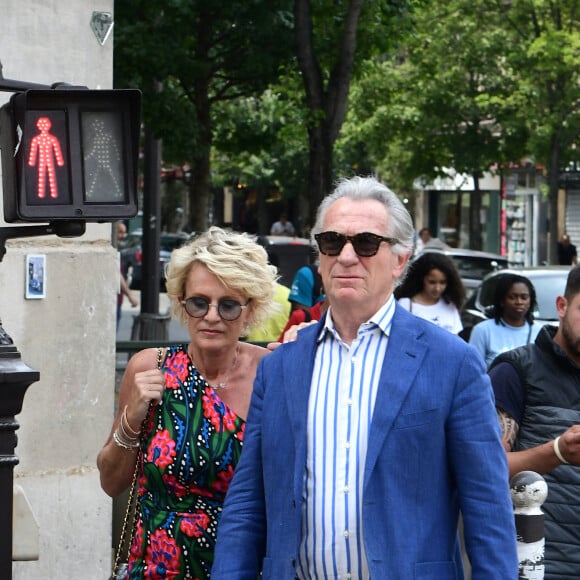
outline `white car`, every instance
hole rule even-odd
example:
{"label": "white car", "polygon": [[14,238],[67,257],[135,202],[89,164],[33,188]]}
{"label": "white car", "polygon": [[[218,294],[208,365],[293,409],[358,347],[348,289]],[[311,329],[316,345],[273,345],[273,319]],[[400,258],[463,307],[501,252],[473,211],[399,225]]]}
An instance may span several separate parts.
{"label": "white car", "polygon": [[484,277],[488,274],[508,267],[509,263],[506,257],[498,254],[480,251],[465,249],[453,248],[443,245],[433,245],[427,244],[422,251],[413,258],[414,259],[426,252],[438,252],[446,255],[453,260],[458,270],[466,291],[468,298],[472,293],[480,284]]}
{"label": "white car", "polygon": [[559,320],[555,303],[556,297],[563,294],[565,288],[570,266],[540,266],[518,269],[508,269],[492,273],[486,277],[477,289],[467,300],[461,314],[464,329],[460,334],[465,340],[469,340],[472,328],[478,323],[489,318],[490,308],[493,303],[495,288],[499,277],[507,273],[520,275],[529,279],[533,285],[536,292],[537,306],[533,314],[535,320],[543,323],[558,324]]}

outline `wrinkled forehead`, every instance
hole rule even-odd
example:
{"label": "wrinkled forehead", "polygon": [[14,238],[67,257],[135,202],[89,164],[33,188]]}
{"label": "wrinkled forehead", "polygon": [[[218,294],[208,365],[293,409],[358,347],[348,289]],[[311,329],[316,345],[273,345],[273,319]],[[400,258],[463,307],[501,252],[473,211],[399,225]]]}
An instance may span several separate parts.
{"label": "wrinkled forehead", "polygon": [[387,231],[389,219],[388,211],[384,204],[377,200],[372,199],[356,200],[348,198],[341,198],[330,205],[323,221],[323,230],[330,231],[336,231],[340,233],[351,235],[364,232],[370,232],[384,235]]}

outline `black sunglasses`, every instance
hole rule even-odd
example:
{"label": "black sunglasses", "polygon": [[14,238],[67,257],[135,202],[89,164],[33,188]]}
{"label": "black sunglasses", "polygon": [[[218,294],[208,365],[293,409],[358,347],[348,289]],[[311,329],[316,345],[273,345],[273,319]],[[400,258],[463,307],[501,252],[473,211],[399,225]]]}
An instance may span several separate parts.
{"label": "black sunglasses", "polygon": [[314,235],[321,253],[330,256],[338,256],[348,241],[350,241],[356,254],[361,257],[370,257],[376,255],[382,242],[388,243],[392,245],[399,243],[398,239],[390,237],[386,237],[375,234],[369,232],[365,232],[349,236],[332,231],[319,233]]}
{"label": "black sunglasses", "polygon": [[194,318],[201,318],[206,315],[210,307],[216,307],[219,315],[224,321],[233,321],[239,318],[242,312],[248,305],[249,301],[244,305],[237,301],[232,299],[228,299],[220,300],[217,305],[211,303],[205,298],[198,296],[193,296],[181,301],[188,315]]}

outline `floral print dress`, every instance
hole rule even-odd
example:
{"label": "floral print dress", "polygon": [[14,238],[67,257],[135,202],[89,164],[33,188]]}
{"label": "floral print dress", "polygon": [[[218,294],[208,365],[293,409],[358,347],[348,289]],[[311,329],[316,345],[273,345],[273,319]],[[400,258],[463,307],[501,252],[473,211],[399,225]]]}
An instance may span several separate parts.
{"label": "floral print dress", "polygon": [[151,408],[144,427],[143,458],[138,484],[138,507],[135,534],[132,541],[129,564],[129,579],[206,579],[210,577],[217,526],[226,493],[241,452],[245,422],[226,406],[214,389],[210,387],[194,366],[187,352],[187,345],[169,347],[162,369],[165,375],[166,387],[161,403]]}

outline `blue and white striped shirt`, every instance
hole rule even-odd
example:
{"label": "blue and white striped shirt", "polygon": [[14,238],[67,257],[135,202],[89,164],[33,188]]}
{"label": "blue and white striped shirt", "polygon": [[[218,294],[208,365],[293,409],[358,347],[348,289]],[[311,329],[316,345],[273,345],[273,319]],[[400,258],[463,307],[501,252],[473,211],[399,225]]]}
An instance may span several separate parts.
{"label": "blue and white striped shirt", "polygon": [[299,579],[363,580],[370,577],[363,542],[362,511],[363,477],[372,415],[395,308],[395,301],[392,295],[381,309],[359,328],[357,337],[350,346],[342,341],[333,324],[331,307],[328,313],[325,326],[319,337],[310,392],[307,425],[307,460],[304,481],[304,498],[302,516],[302,535],[297,573]]}

